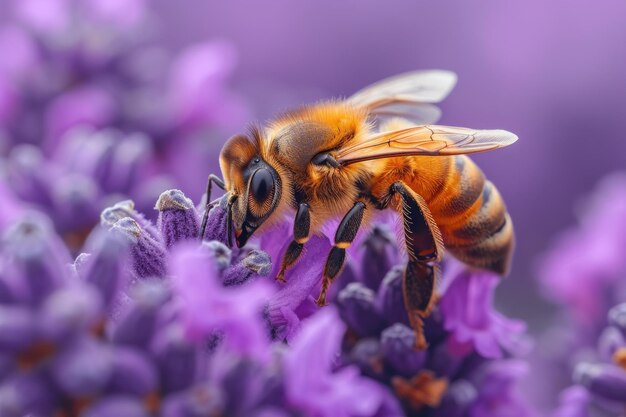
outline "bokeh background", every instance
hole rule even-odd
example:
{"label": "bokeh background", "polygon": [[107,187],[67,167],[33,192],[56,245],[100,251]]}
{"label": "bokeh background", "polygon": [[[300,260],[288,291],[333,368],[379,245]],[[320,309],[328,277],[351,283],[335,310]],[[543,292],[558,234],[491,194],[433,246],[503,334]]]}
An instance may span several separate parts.
{"label": "bokeh background", "polygon": [[[532,333],[541,333],[554,309],[540,297],[536,281],[538,260],[563,229],[575,224],[580,202],[605,174],[626,167],[626,3],[620,0],[593,2],[574,0],[507,2],[500,1],[334,0],[298,1],[109,0],[70,1],[54,0],[0,1],[0,62],[0,119],[3,123],[0,154],[8,159],[5,168],[25,156],[10,156],[16,142],[35,144],[58,167],[72,162],[78,171],[88,169],[57,155],[55,150],[68,126],[86,122],[98,128],[114,125],[125,133],[139,131],[149,138],[150,159],[140,168],[151,174],[120,190],[111,184],[111,190],[149,202],[168,184],[182,188],[187,195],[199,200],[208,172],[216,171],[219,147],[230,135],[289,107],[325,98],[345,96],[384,77],[416,69],[450,69],[459,75],[458,85],[442,106],[444,116],[440,123],[479,128],[502,128],[515,132],[521,139],[510,148],[474,157],[503,194],[516,227],[518,246],[512,273],[498,289],[497,306],[508,315],[527,320]],[[110,32],[120,32],[123,36],[104,37],[82,13],[63,13],[84,7]],[[120,68],[138,90],[131,98],[126,85],[112,82]],[[23,42],[20,26],[37,33],[33,48]],[[62,68],[37,54],[42,51],[72,64]],[[73,34],[91,39],[86,49],[72,47]],[[44,106],[43,119],[31,115],[30,105]],[[68,29],[59,38],[50,35],[61,27]],[[82,114],[79,121],[65,115],[72,111]],[[143,142],[138,140],[134,151],[141,153]],[[40,47],[52,38],[54,47]]]}

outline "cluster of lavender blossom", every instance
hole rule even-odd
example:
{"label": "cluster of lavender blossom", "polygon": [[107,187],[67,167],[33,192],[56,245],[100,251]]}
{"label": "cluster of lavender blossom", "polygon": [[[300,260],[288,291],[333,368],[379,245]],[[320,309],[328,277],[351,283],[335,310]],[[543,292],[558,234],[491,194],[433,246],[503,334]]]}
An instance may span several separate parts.
{"label": "cluster of lavender blossom", "polygon": [[199,209],[177,189],[162,193],[156,204],[158,219],[153,224],[126,199],[102,211],[101,224],[89,234],[82,252],[74,259],[46,216],[17,207],[0,212],[6,219],[0,249],[0,415],[5,416],[291,416],[468,416],[531,415],[531,410],[517,390],[517,383],[527,370],[524,360],[515,356],[523,346],[524,325],[494,312],[491,299],[498,277],[482,272],[472,272],[451,264],[441,287],[441,300],[425,327],[430,345],[426,351],[415,351],[415,337],[407,322],[401,292],[401,261],[385,224],[377,226],[352,250],[355,260],[339,278],[330,307],[318,308],[312,300],[319,290],[323,256],[331,248],[327,237],[313,236],[301,261],[287,272],[285,284],[275,280],[277,262],[289,241],[286,223],[261,235],[249,249],[227,248],[224,203],[211,210],[204,240],[199,240]]}
{"label": "cluster of lavender blossom", "polygon": [[147,0],[11,0],[2,6],[9,13],[0,28],[0,45],[4,53],[0,57],[0,173],[20,199],[47,212],[54,222],[55,228],[77,247],[97,221],[100,210],[122,198],[133,198],[141,209],[147,212],[162,190],[176,186],[200,196],[203,181],[195,174],[216,167],[215,157],[220,142],[212,139],[225,136],[223,131],[244,120],[245,103],[225,86],[237,59],[232,45],[222,41],[209,41],[189,46],[176,56],[170,57],[167,51],[153,40],[158,31],[158,20],[151,14]]}
{"label": "cluster of lavender blossom", "polygon": [[546,375],[553,375],[553,390],[574,384],[560,392],[561,405],[553,415],[560,417],[587,416],[622,416],[626,408],[626,302],[626,260],[624,249],[626,245],[626,173],[620,172],[607,176],[581,209],[579,226],[564,233],[543,258],[538,269],[539,282],[547,299],[560,307],[553,323],[539,340],[536,358]]}

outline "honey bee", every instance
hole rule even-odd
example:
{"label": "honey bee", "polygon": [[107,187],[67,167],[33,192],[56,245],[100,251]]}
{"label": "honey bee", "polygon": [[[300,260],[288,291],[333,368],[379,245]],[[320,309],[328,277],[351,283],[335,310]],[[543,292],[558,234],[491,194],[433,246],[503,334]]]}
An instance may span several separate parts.
{"label": "honey bee", "polygon": [[[294,215],[293,238],[282,260],[278,279],[283,281],[285,271],[297,262],[311,234],[320,233],[323,225],[333,219],[340,220],[323,271],[321,291],[317,300],[318,305],[325,305],[329,286],[342,270],[346,254],[360,227],[370,221],[375,210],[396,210],[404,225],[404,239],[408,260],[403,276],[403,295],[410,322],[416,334],[416,346],[423,349],[427,346],[423,331],[423,320],[432,309],[436,282],[440,273],[438,266],[445,249],[468,266],[485,269],[504,275],[508,273],[514,242],[513,226],[503,201],[496,188],[466,154],[496,149],[515,143],[517,136],[505,130],[483,130],[435,125],[440,110],[433,104],[445,98],[456,82],[456,75],[447,71],[417,71],[396,76],[368,86],[346,99],[329,101],[293,110],[279,116],[263,127],[256,127],[229,139],[222,149],[219,161],[224,180],[210,174],[207,190],[208,203],[212,182],[227,192],[228,237],[231,247],[233,226],[237,246],[242,247],[254,233],[290,213]],[[204,213],[200,236],[204,235],[210,203]]]}

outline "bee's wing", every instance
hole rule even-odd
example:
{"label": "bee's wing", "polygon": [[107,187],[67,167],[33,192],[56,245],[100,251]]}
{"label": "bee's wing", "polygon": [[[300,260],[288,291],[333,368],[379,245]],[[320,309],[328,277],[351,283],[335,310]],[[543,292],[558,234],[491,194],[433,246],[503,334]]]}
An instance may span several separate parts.
{"label": "bee's wing", "polygon": [[347,100],[354,105],[368,109],[371,115],[379,122],[386,118],[399,117],[410,120],[417,124],[432,123],[436,122],[441,114],[439,108],[429,103],[436,103],[442,101],[449,93],[456,83],[456,76],[453,72],[440,70],[430,70],[426,71],[416,71],[398,75],[373,84],[359,91]]}
{"label": "bee's wing", "polygon": [[434,125],[422,125],[399,130],[378,133],[366,140],[338,150],[335,157],[340,164],[345,165],[357,162],[368,160],[401,156],[407,156],[424,155],[428,156],[466,154],[486,151],[507,146],[513,143],[518,139],[516,135],[505,130],[477,130],[465,128]]}

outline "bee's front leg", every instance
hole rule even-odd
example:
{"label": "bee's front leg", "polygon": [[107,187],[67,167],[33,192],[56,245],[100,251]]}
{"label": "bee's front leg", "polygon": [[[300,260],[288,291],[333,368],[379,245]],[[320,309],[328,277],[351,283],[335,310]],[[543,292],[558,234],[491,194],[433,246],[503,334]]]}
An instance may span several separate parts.
{"label": "bee's front leg", "polygon": [[206,193],[206,205],[201,224],[201,228],[199,238],[202,241],[205,235],[208,218],[209,212],[212,207],[211,197],[212,183],[214,182],[217,186],[223,190],[225,190],[225,184],[223,180],[214,174],[210,174],[208,178],[207,188]]}
{"label": "bee's front leg", "polygon": [[284,276],[286,269],[296,263],[302,252],[305,243],[309,240],[310,228],[310,206],[306,203],[300,203],[294,220],[293,233],[294,238],[288,247],[286,252],[282,260],[280,269],[277,276],[277,280],[283,281],[285,280]]}
{"label": "bee's front leg", "polygon": [[332,282],[342,270],[345,259],[346,251],[354,239],[358,231],[361,224],[366,205],[362,202],[356,202],[354,205],[342,219],[337,229],[335,236],[335,243],[328,256],[324,268],[322,286],[320,294],[316,301],[319,306],[326,306],[326,294]]}

